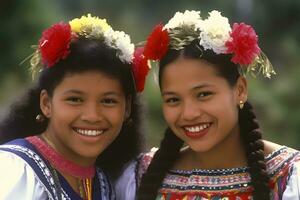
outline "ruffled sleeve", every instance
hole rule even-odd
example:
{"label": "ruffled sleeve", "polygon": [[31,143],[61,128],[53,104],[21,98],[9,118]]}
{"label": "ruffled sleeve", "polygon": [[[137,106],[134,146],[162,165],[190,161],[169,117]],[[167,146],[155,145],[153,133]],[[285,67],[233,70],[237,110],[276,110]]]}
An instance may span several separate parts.
{"label": "ruffled sleeve", "polygon": [[299,200],[300,198],[300,158],[297,162],[296,161],[290,171],[290,175],[288,180],[286,188],[283,194],[282,200]]}
{"label": "ruffled sleeve", "polygon": [[35,174],[33,170],[23,159],[16,155],[12,153],[4,151],[0,151],[0,199],[3,200],[22,199],[26,200],[41,199],[48,199],[48,196],[42,184],[38,180],[35,176]]}

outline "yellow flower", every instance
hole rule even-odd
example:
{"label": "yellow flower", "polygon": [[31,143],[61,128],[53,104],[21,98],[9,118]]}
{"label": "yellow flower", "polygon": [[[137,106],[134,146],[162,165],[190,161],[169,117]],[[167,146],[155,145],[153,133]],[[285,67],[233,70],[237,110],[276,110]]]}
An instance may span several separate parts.
{"label": "yellow flower", "polygon": [[106,21],[106,19],[101,19],[97,17],[92,17],[91,14],[86,15],[88,16],[82,16],[80,19],[76,18],[69,22],[70,25],[72,30],[73,31],[79,34],[90,34],[86,32],[88,31],[92,31],[95,28],[100,28],[104,32],[110,28],[111,28],[109,24]]}

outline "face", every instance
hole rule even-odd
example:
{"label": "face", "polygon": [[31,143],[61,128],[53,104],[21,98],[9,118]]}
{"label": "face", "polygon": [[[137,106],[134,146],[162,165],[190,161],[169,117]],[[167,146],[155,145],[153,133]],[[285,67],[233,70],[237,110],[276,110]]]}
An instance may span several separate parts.
{"label": "face", "polygon": [[212,150],[217,147],[221,147],[223,143],[235,137],[232,135],[238,135],[238,105],[241,100],[245,102],[247,97],[246,82],[244,78],[239,78],[238,82],[235,87],[230,86],[226,80],[218,74],[215,68],[205,61],[197,59],[192,59],[180,58],[165,66],[161,79],[161,89],[163,101],[163,114],[169,126],[179,138],[189,145],[191,149],[197,152],[204,152]]}
{"label": "face", "polygon": [[129,111],[127,106],[128,104],[120,82],[116,79],[110,77],[103,73],[96,71],[92,71],[82,73],[68,74],[58,86],[54,90],[51,98],[44,89],[41,93],[41,108],[45,116],[50,119],[45,135],[53,144],[56,150],[76,163],[83,165],[89,165],[93,163],[98,155],[110,145],[120,132],[123,123]]}

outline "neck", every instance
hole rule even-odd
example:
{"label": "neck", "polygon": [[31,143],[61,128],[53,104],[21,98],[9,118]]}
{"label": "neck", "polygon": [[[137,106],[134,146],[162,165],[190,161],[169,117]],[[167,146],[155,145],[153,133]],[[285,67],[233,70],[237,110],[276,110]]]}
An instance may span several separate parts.
{"label": "neck", "polygon": [[89,167],[93,165],[94,165],[96,158],[89,158],[81,156],[69,148],[63,143],[58,138],[54,137],[54,134],[51,134],[47,131],[41,134],[41,138],[50,146],[57,152],[63,156],[64,157],[78,165],[84,167]]}
{"label": "neck", "polygon": [[95,173],[95,168],[93,165],[86,167],[77,164],[73,162],[63,155],[56,151],[46,140],[41,137],[35,136],[30,137],[26,138],[31,144],[35,146],[37,150],[41,153],[46,160],[48,160],[53,167],[64,174],[68,174],[74,177],[83,179],[90,178],[94,177]]}
{"label": "neck", "polygon": [[243,167],[247,166],[247,160],[245,151],[241,141],[240,136],[239,130],[237,130],[228,135],[221,143],[217,144],[213,148],[208,151],[204,152],[196,152],[189,148],[187,151],[188,156],[194,168],[209,169],[233,168],[239,167]]}

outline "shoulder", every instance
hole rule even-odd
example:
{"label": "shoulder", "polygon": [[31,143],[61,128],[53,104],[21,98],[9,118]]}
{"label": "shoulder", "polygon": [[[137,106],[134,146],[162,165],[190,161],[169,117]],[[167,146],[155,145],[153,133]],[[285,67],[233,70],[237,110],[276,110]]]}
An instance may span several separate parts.
{"label": "shoulder", "polygon": [[283,199],[292,199],[290,200],[296,199],[300,199],[300,155],[299,150],[298,152],[291,160],[289,165],[288,174],[286,180],[286,187],[283,194]]}
{"label": "shoulder", "polygon": [[139,179],[142,177],[142,176],[147,170],[153,158],[155,153],[157,152],[158,148],[153,147],[149,152],[141,154],[138,158],[137,161],[137,171]]}
{"label": "shoulder", "polygon": [[114,183],[114,185],[116,193],[117,200],[121,199],[124,200],[130,200],[135,199],[136,191],[140,182],[142,176],[146,171],[154,155],[157,150],[157,148],[152,148],[150,152],[140,154],[137,158],[128,163],[125,167],[121,175]]}
{"label": "shoulder", "polygon": [[27,199],[46,198],[47,194],[43,186],[37,179],[34,171],[27,162],[17,155],[11,152],[6,151],[0,149],[0,182],[5,182],[5,184],[0,187],[0,199],[22,199],[25,195]]}
{"label": "shoulder", "polygon": [[267,156],[271,154],[277,150],[278,150],[283,147],[282,146],[282,145],[277,144],[266,140],[264,140],[263,143],[264,143],[264,147],[265,155]]}
{"label": "shoulder", "polygon": [[286,146],[282,146],[271,142],[265,141],[264,140],[265,146],[265,152],[266,156],[265,157],[267,168],[268,171],[271,176],[274,177],[280,176],[284,174],[287,174],[288,170],[298,163],[299,163],[299,159],[300,153],[299,151],[292,148]]}
{"label": "shoulder", "polygon": [[300,153],[299,151],[289,147],[284,146],[280,146],[280,148],[278,148],[266,156],[266,160],[267,168],[270,174],[270,175],[275,176],[275,177],[280,175],[285,174],[294,166],[298,165],[298,164],[300,160]]}
{"label": "shoulder", "polygon": [[267,169],[271,179],[270,181],[271,185],[271,188],[273,188],[274,192],[283,195],[293,195],[297,192],[297,199],[299,198],[300,192],[300,155],[300,151],[284,146],[279,146],[281,147],[275,149],[275,150],[267,155],[266,158]]}

